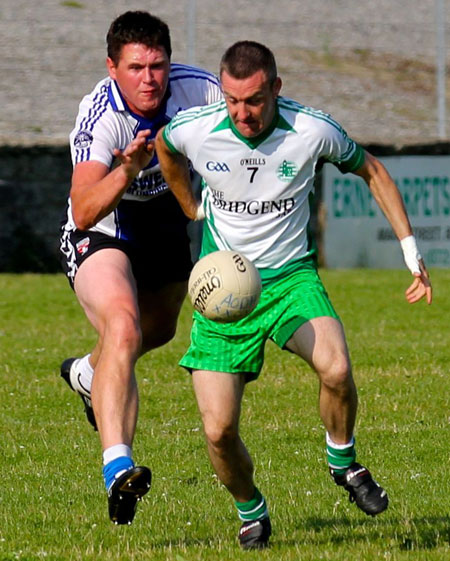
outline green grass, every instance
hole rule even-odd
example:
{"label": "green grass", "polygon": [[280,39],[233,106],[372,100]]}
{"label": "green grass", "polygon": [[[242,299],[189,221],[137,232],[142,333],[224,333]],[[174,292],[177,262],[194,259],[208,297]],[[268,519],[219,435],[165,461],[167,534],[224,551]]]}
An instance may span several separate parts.
{"label": "green grass", "polygon": [[59,365],[64,358],[87,351],[95,338],[63,276],[0,275],[0,425],[3,431],[1,450],[0,529],[0,561],[47,561],[252,560],[434,560],[450,559],[450,397],[449,356],[450,270],[433,270],[435,300],[431,308],[423,304],[408,305],[402,295],[410,277],[403,271],[322,271],[322,277],[346,327],[360,399],[360,407],[356,434],[359,459],[368,465],[391,494],[390,510],[375,519],[369,518],[349,504],[342,490],[333,485],[328,475],[324,455],[324,433],[317,411],[317,382],[312,372],[293,355],[279,351],[271,342],[267,347],[266,364],[259,380],[248,386],[243,406],[242,433],[255,462],[257,483],[269,502],[274,530],[271,550],[260,552],[241,552],[235,539],[239,524],[230,497],[214,477],[208,461],[189,377],[176,363],[189,341],[190,305],[185,304],[176,340],[140,360],[138,367],[141,402],[140,418],[134,448],[135,459],[153,468],[154,484],[130,527],[114,527],[108,519],[101,472],[101,452],[98,438],[84,419],[81,402],[59,377]]}

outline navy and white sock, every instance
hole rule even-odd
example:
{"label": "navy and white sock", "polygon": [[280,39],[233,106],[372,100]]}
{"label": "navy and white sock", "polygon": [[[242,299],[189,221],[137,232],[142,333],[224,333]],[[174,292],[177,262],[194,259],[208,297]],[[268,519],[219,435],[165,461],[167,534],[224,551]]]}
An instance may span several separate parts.
{"label": "navy and white sock", "polygon": [[124,444],[118,444],[104,450],[103,455],[103,475],[106,489],[109,490],[114,481],[123,473],[133,467],[134,467],[134,463],[132,459],[132,452],[130,447]]}

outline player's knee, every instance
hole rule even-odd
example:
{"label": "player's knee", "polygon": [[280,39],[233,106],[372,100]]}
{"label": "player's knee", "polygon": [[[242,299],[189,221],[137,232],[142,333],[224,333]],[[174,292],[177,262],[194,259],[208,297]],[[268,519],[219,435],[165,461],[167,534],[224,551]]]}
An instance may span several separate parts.
{"label": "player's knee", "polygon": [[324,385],[331,390],[341,392],[345,392],[349,387],[353,385],[351,366],[348,358],[344,355],[340,355],[334,357],[329,363],[319,374],[322,385]]}
{"label": "player's knee", "polygon": [[207,423],[204,428],[206,437],[208,444],[216,450],[228,450],[238,438],[238,432],[236,427],[230,424],[224,424],[215,422],[217,423]]}
{"label": "player's knee", "polygon": [[124,353],[128,355],[137,355],[140,349],[142,341],[142,335],[138,320],[134,316],[134,315],[126,311],[122,311],[113,315],[107,324],[105,331],[105,335],[104,339],[108,338],[117,355]]}

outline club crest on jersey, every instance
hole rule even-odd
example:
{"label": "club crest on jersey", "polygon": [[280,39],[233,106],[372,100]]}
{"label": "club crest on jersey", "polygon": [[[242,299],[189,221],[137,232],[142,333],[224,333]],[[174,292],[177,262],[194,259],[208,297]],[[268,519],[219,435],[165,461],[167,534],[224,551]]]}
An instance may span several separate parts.
{"label": "club crest on jersey", "polygon": [[91,238],[87,237],[79,241],[76,245],[77,252],[81,255],[84,255],[88,250],[90,243],[90,239]]}
{"label": "club crest on jersey", "polygon": [[295,177],[298,172],[298,169],[295,163],[284,160],[277,170],[277,176],[280,180],[288,182]]}
{"label": "club crest on jersey", "polygon": [[90,131],[82,130],[83,131],[79,131],[75,137],[74,142],[74,146],[77,148],[86,148],[90,146],[92,144],[93,140],[93,136],[91,132]]}

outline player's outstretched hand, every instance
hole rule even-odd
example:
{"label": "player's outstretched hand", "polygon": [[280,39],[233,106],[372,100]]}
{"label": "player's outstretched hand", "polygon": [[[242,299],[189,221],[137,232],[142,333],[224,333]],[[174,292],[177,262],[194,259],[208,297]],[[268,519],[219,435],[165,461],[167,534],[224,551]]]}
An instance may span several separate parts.
{"label": "player's outstretched hand", "polygon": [[422,259],[419,260],[420,273],[413,273],[414,277],[415,277],[413,282],[406,291],[405,294],[407,301],[411,304],[419,301],[424,297],[426,298],[427,304],[431,304],[432,300],[432,288],[428,273]]}
{"label": "player's outstretched hand", "polygon": [[154,153],[154,140],[149,141],[148,137],[151,131],[148,129],[145,130],[139,131],[137,135],[123,151],[116,149],[113,151],[115,157],[120,161],[126,174],[130,179],[134,179],[140,171],[148,165],[152,158]]}

